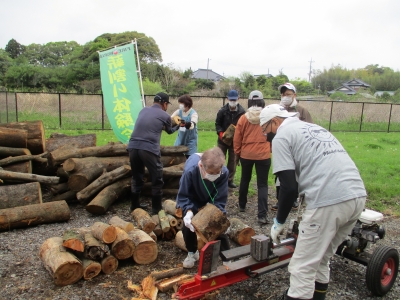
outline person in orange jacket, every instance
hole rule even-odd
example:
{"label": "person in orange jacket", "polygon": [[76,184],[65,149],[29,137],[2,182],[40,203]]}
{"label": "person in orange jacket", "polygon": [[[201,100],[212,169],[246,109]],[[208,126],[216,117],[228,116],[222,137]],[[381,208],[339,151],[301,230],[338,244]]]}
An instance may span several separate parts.
{"label": "person in orange jacket", "polygon": [[268,208],[268,176],[271,163],[271,157],[270,144],[262,133],[260,125],[260,120],[259,116],[262,109],[265,105],[262,93],[257,90],[250,92],[248,100],[248,109],[246,113],[239,118],[236,127],[233,142],[233,146],[235,154],[240,157],[240,163],[242,167],[241,178],[239,189],[239,201],[238,205],[241,212],[244,212],[246,207],[248,190],[252,174],[253,166],[255,166],[257,178],[258,202],[258,222],[262,224],[270,223],[267,216]]}

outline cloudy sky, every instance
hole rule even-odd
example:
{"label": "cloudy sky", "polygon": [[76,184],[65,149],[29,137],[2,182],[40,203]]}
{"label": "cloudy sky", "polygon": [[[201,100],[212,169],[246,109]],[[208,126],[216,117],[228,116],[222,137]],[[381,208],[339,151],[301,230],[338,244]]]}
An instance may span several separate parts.
{"label": "cloudy sky", "polygon": [[311,60],[313,69],[328,69],[333,65],[339,65],[351,69],[362,68],[369,64],[377,64],[400,71],[400,0],[337,0],[333,1],[299,0],[274,1],[268,0],[247,1],[203,0],[199,1],[181,0],[121,0],[117,1],[97,0],[10,0],[2,2],[0,13],[0,48],[4,49],[9,40],[13,38],[23,45],[28,45],[32,43],[44,44],[57,41],[75,41],[82,45],[105,33],[120,33],[126,31],[137,31],[155,39],[161,51],[164,64],[170,64],[183,71],[190,67],[194,70],[207,67],[224,76],[238,76],[243,72],[249,72],[254,75],[270,73],[275,76],[281,71],[291,79],[297,78],[308,79]]}

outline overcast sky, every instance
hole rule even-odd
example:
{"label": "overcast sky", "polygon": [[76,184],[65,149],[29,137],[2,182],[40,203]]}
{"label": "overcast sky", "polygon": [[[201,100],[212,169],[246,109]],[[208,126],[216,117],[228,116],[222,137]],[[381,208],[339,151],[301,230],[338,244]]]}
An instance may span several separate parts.
{"label": "overcast sky", "polygon": [[12,37],[24,46],[33,43],[43,44],[59,41],[75,41],[82,45],[105,33],[120,33],[126,31],[135,31],[143,33],[156,41],[162,54],[164,64],[170,64],[183,71],[191,66],[193,72],[199,68],[210,69],[224,76],[238,76],[243,72],[249,72],[254,75],[270,73],[275,76],[281,71],[291,79],[297,78],[307,79],[312,59],[312,69],[328,69],[333,65],[339,65],[351,69],[362,68],[369,64],[377,64],[400,71],[400,0],[338,0],[332,1],[300,0],[273,1],[269,0],[245,1],[203,0],[199,1],[181,0],[121,0],[117,1],[103,0],[2,0],[1,4],[0,17],[0,48],[4,48]]}

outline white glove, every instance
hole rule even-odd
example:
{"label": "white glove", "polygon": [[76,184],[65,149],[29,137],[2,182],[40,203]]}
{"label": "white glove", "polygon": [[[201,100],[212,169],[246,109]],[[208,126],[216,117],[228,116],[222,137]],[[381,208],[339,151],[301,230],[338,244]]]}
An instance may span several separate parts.
{"label": "white glove", "polygon": [[185,226],[191,230],[193,232],[195,232],[195,230],[191,222],[191,220],[193,217],[194,216],[192,211],[188,211],[183,219]]}
{"label": "white glove", "polygon": [[276,219],[275,217],[273,220],[274,222],[271,228],[271,237],[273,242],[277,244],[281,243],[280,242],[280,240],[279,235],[283,232],[284,226],[284,224],[280,224]]}

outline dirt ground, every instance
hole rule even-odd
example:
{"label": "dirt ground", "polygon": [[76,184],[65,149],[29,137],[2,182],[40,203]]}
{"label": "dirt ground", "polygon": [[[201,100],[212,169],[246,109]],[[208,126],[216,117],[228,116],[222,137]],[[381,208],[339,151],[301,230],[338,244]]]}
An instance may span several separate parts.
{"label": "dirt ground", "polygon": [[[150,272],[164,270],[180,266],[186,256],[185,252],[175,247],[172,241],[157,240],[158,254],[156,261],[148,265],[138,265],[131,259],[124,261],[119,261],[118,269],[110,275],[101,274],[89,281],[81,280],[72,285],[61,287],[55,285],[49,273],[44,267],[38,255],[40,246],[48,238],[62,235],[65,230],[84,226],[88,227],[97,221],[107,222],[112,216],[116,215],[128,221],[133,221],[129,211],[129,199],[121,199],[111,207],[107,214],[100,216],[92,215],[86,211],[82,205],[70,205],[71,213],[71,218],[68,222],[47,224],[24,229],[16,229],[0,233],[0,299],[130,299],[136,295],[127,289],[127,280],[139,284]],[[367,289],[365,281],[366,267],[354,262],[335,256],[331,262],[331,279],[326,299],[375,299]],[[289,287],[289,274],[286,267],[236,284],[220,290],[217,299],[276,299]],[[235,217],[242,219],[244,223],[252,227],[259,234],[269,234],[271,224],[260,226],[257,221],[257,201],[256,196],[249,199],[246,212],[239,212],[236,206],[238,189],[231,189],[227,207],[228,218]],[[385,239],[372,246],[387,245],[400,251],[399,232],[400,220],[386,215],[383,223],[386,228],[386,235]],[[393,287],[382,299],[400,299],[400,282],[398,277]],[[158,293],[158,299],[170,299],[173,291],[166,293]],[[269,200],[269,207],[277,202],[271,189]],[[197,272],[197,268],[186,270],[189,275]],[[271,221],[275,213],[270,210],[268,214]],[[297,211],[292,211],[290,218],[294,218]],[[144,198],[145,202],[150,205],[150,198]],[[232,240],[231,247],[239,247]]]}

